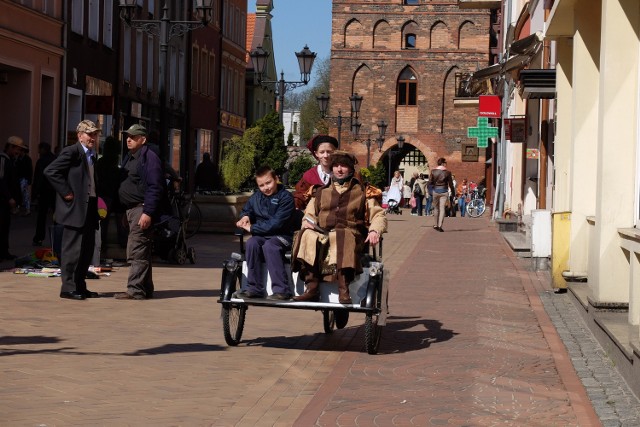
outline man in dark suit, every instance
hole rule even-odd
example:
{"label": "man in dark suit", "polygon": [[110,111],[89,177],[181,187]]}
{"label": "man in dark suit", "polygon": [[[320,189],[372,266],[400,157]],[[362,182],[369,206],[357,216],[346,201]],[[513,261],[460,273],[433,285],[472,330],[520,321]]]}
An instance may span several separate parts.
{"label": "man in dark suit", "polygon": [[86,275],[93,256],[95,243],[95,233],[98,228],[99,217],[97,207],[96,184],[94,172],[95,146],[100,130],[91,120],[82,120],[77,127],[78,142],[62,149],[59,155],[43,172],[57,193],[56,204],[56,222],[64,226],[61,255],[61,271],[62,285],[60,297],[75,300],[100,297],[98,293],[89,291],[86,286]]}

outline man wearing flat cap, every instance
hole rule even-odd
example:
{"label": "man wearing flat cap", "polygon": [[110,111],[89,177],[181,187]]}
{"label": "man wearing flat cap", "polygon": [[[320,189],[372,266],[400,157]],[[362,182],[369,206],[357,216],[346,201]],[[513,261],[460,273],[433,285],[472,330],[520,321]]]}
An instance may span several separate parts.
{"label": "man wearing flat cap", "polygon": [[57,194],[55,212],[56,223],[64,225],[60,255],[62,287],[59,297],[74,300],[84,300],[88,298],[98,298],[99,294],[88,290],[85,279],[94,254],[95,240],[95,233],[99,226],[99,221],[94,166],[96,159],[96,143],[101,129],[91,120],[83,120],[76,127],[78,143],[63,148],[57,158],[44,170],[44,174]]}
{"label": "man wearing flat cap", "polygon": [[[343,304],[351,304],[349,285],[363,270],[360,260],[365,242],[374,245],[378,244],[381,234],[386,231],[387,221],[384,210],[380,205],[376,197],[367,197],[367,190],[355,173],[355,167],[357,160],[353,154],[342,151],[335,151],[331,156],[332,175],[329,184],[316,189],[305,210],[305,218],[302,222],[302,228],[296,239],[292,257],[292,271],[299,271],[306,285],[305,293],[293,299],[299,301],[317,301],[319,296],[319,284],[321,280],[331,281],[338,280],[339,302]],[[321,259],[318,243],[329,237],[328,261]]]}
{"label": "man wearing flat cap", "polygon": [[147,144],[147,131],[145,127],[139,124],[134,124],[125,131],[127,145],[129,152],[123,161],[122,169],[127,175],[120,185],[119,194],[120,203],[126,208],[126,216],[129,226],[129,233],[127,245],[127,260],[130,264],[129,274],[126,292],[114,294],[115,298],[121,300],[145,300],[153,297],[154,287],[152,275],[152,260],[153,232],[151,227],[159,218],[165,206],[166,188],[161,160],[158,156]]}
{"label": "man wearing flat cap", "polygon": [[20,137],[11,135],[5,143],[4,152],[0,153],[0,261],[5,260],[12,260],[17,257],[9,252],[9,234],[12,210],[13,211],[21,204],[22,198],[19,181],[15,165],[15,161],[19,155],[26,147]]}

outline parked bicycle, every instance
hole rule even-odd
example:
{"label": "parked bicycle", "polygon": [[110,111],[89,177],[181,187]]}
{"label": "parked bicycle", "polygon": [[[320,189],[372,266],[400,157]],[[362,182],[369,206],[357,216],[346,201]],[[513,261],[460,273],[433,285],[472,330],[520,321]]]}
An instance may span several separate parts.
{"label": "parked bicycle", "polygon": [[179,217],[184,227],[185,234],[185,238],[188,239],[192,237],[199,232],[202,222],[202,215],[201,210],[198,205],[193,199],[193,195],[187,194],[182,190],[178,192],[172,192],[170,195],[171,206],[177,211],[176,213]]}
{"label": "parked bicycle", "polygon": [[486,209],[486,205],[484,200],[486,189],[479,190],[476,188],[471,192],[470,197],[471,198],[467,205],[466,211],[469,216],[474,218],[479,217],[483,215]]}

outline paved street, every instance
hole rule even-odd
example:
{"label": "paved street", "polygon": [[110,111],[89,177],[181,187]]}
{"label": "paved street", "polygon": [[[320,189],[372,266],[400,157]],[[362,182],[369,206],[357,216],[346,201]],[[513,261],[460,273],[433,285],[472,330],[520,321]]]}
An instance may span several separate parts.
{"label": "paved street", "polygon": [[[58,279],[0,273],[4,297],[0,301],[0,425],[17,426],[91,425],[218,426],[372,426],[495,426],[639,426],[640,406],[598,348],[578,322],[568,295],[554,295],[549,288],[548,273],[531,272],[529,261],[516,258],[488,218],[446,218],[442,234],[432,229],[433,218],[404,215],[391,217],[384,247],[385,268],[390,280],[390,316],[382,337],[378,356],[364,352],[364,315],[353,313],[346,328],[325,336],[320,312],[250,307],[241,344],[237,348],[225,345],[217,300],[223,259],[237,246],[233,235],[200,234],[188,242],[197,249],[198,264],[181,266],[159,263],[154,268],[156,299],[145,301],[118,301],[109,296],[125,290],[127,267],[121,268],[110,276],[88,282],[91,290],[103,293],[105,298],[82,301],[60,300]],[[19,256],[30,251],[33,217],[16,219],[11,250]],[[572,362],[581,364],[577,374]]]}

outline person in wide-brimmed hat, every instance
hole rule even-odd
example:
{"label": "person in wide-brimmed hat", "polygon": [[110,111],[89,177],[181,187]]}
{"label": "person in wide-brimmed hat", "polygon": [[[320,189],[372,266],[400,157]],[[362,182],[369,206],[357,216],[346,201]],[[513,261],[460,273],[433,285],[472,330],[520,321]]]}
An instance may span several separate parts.
{"label": "person in wide-brimmed hat", "polygon": [[[386,231],[387,221],[384,209],[380,205],[376,197],[367,197],[367,189],[356,174],[357,159],[353,154],[343,151],[336,151],[329,157],[332,170],[331,181],[328,185],[316,189],[304,212],[306,220],[302,220],[302,228],[296,239],[292,256],[292,269],[301,273],[306,285],[305,293],[293,299],[299,301],[316,301],[319,297],[319,285],[321,280],[337,280],[339,292],[339,303],[350,304],[349,284],[362,272],[361,255],[365,242],[374,245],[378,244],[381,234]],[[323,259],[322,251],[317,250],[328,235],[328,260]]]}
{"label": "person in wide-brimmed hat", "polygon": [[307,147],[319,164],[307,170],[295,186],[294,197],[297,209],[304,209],[311,196],[310,191],[315,186],[321,186],[327,184],[330,178],[331,172],[330,156],[338,147],[338,143],[337,139],[329,135],[319,134],[310,139],[307,144]]}
{"label": "person in wide-brimmed hat", "polygon": [[0,153],[0,261],[5,259],[12,260],[17,257],[9,252],[9,234],[12,212],[21,204],[22,198],[17,172],[15,168],[14,161],[26,147],[23,142],[22,138],[15,136],[11,136],[7,140],[4,147],[4,152]]}

